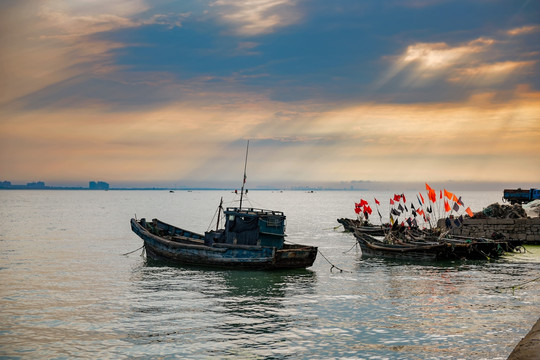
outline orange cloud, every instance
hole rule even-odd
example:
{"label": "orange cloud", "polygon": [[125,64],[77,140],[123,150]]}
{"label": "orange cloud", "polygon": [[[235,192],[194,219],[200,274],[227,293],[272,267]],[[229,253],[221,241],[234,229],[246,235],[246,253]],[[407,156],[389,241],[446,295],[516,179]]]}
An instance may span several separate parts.
{"label": "orange cloud", "polygon": [[[408,46],[401,55],[392,59],[392,64],[388,70],[377,83],[378,88],[401,74],[403,78],[401,86],[421,87],[439,80],[452,83],[465,83],[470,86],[482,86],[499,84],[510,78],[511,75],[525,75],[535,65],[535,61],[522,61],[519,54],[505,42],[485,37],[481,37],[453,47],[446,43],[416,43]],[[507,32],[515,35],[535,31],[537,27],[524,27]],[[498,58],[505,58],[504,61],[497,61]],[[516,60],[505,60],[509,57]]]}
{"label": "orange cloud", "polygon": [[452,82],[472,82],[483,85],[490,85],[502,82],[514,73],[522,73],[525,71],[533,72],[533,66],[537,63],[534,61],[507,61],[488,64],[481,64],[476,67],[465,68],[457,70],[453,77],[447,79]]}
{"label": "orange cloud", "polygon": [[520,87],[506,102],[497,101],[493,93],[475,96],[462,103],[410,104],[369,103],[349,104],[281,103],[239,94],[246,101],[222,105],[185,102],[153,110],[111,113],[96,106],[82,109],[2,113],[0,125],[0,166],[3,176],[10,180],[30,181],[38,178],[45,181],[100,178],[111,181],[146,181],[190,179],[206,179],[235,180],[239,174],[229,169],[241,166],[242,150],[229,146],[239,139],[253,139],[253,150],[250,154],[250,179],[255,180],[275,181],[290,180],[334,181],[359,179],[420,181],[426,178],[441,180],[512,180],[518,177],[524,181],[537,181],[540,177],[540,168],[531,165],[538,161],[540,130],[540,93]]}
{"label": "orange cloud", "polygon": [[525,26],[508,30],[507,34],[511,36],[517,36],[525,34],[528,34],[540,31],[540,26],[538,25],[528,25],[530,26]]}
{"label": "orange cloud", "polygon": [[0,74],[2,78],[0,96],[0,103],[5,105],[20,98],[73,78],[83,76],[88,77],[110,73],[120,69],[113,62],[111,51],[126,46],[119,42],[102,40],[92,36],[101,32],[137,27],[149,24],[160,24],[168,26],[180,26],[183,19],[190,14],[166,15],[154,15],[149,18],[135,18],[148,9],[143,1],[107,1],[101,0],[89,2],[80,0],[73,0],[68,3],[50,0],[41,2],[39,7],[15,7],[7,14],[2,14],[1,20],[6,28],[0,59]]}

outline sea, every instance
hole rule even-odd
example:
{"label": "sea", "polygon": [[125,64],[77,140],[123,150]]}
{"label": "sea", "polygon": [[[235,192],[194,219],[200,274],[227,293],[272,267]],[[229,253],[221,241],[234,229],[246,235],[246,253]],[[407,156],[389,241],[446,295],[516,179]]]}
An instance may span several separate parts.
{"label": "sea", "polygon": [[[352,234],[344,232],[337,222],[340,217],[355,218],[354,204],[365,198],[375,210],[374,198],[378,199],[383,221],[388,221],[388,201],[394,194],[389,191],[250,191],[243,200],[246,206],[284,211],[287,218],[287,241],[318,246],[319,253],[313,266],[304,270],[262,271],[229,270],[182,266],[146,260],[141,241],[130,229],[130,218],[156,218],[199,233],[215,227],[216,210],[221,198],[226,206],[238,205],[239,196],[229,191],[124,191],[10,190],[0,192],[0,359],[404,359],[506,359],[520,339],[525,336],[540,316],[540,247],[526,245],[526,251],[507,255],[497,260],[414,263],[363,257]],[[475,212],[501,200],[502,192],[461,192],[462,201]],[[415,202],[416,192],[405,195]]]}

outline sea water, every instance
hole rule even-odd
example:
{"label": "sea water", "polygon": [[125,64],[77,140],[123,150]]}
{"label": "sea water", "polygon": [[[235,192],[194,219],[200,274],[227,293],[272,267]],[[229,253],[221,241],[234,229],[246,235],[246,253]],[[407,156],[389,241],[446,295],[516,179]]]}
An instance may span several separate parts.
{"label": "sea water", "polygon": [[[460,261],[437,263],[408,263],[362,257],[352,235],[343,231],[335,219],[342,217],[355,218],[354,203],[364,198],[375,208],[374,198],[379,199],[383,221],[387,221],[389,192],[346,191],[250,191],[244,205],[284,211],[287,217],[287,241],[318,246],[320,252],[313,266],[307,270],[267,271],[220,270],[178,266],[147,261],[140,248],[143,241],[130,231],[130,217],[156,218],[201,233],[215,225],[211,221],[222,196],[226,205],[237,205],[238,197],[229,191],[36,191],[0,191],[0,358],[108,359],[137,358],[184,359],[230,358],[267,359],[505,359],[540,316],[540,282],[526,282],[540,275],[540,248],[528,245],[528,252],[506,256],[495,261]],[[474,212],[500,200],[501,192],[462,192],[462,199]]]}

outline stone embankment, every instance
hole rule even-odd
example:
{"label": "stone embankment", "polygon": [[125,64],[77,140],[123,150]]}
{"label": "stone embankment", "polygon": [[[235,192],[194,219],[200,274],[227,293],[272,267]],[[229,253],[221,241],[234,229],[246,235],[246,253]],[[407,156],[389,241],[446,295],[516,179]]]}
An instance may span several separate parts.
{"label": "stone embankment", "polygon": [[512,205],[503,205],[496,203],[490,205],[479,212],[474,213],[474,217],[464,219],[461,217],[457,220],[449,221],[445,219],[440,219],[437,225],[440,229],[444,229],[451,225],[450,234],[461,236],[494,239],[507,239],[520,240],[527,244],[540,244],[540,201],[537,200],[523,206],[518,204]]}
{"label": "stone embankment", "polygon": [[540,318],[530,331],[517,345],[512,352],[508,358],[508,360],[534,360],[540,358]]}
{"label": "stone embankment", "polygon": [[[540,217],[534,218],[503,219],[493,218],[478,219],[472,218],[468,218],[464,219],[460,227],[454,227],[450,229],[450,233],[454,235],[487,238],[503,238],[521,240],[529,244],[540,244]],[[438,225],[439,228],[445,228],[445,219],[440,219]]]}

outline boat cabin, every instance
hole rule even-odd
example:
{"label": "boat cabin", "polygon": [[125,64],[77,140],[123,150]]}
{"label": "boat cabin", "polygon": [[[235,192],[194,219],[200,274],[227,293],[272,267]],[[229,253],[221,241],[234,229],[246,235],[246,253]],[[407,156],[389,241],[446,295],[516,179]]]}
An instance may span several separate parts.
{"label": "boat cabin", "polygon": [[205,233],[205,244],[210,246],[214,243],[224,243],[229,244],[253,246],[274,247],[282,250],[285,236],[286,216],[280,211],[267,210],[252,208],[240,208],[230,207],[224,210],[225,220],[225,227],[216,231],[209,231]]}

